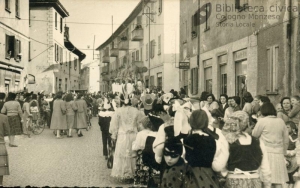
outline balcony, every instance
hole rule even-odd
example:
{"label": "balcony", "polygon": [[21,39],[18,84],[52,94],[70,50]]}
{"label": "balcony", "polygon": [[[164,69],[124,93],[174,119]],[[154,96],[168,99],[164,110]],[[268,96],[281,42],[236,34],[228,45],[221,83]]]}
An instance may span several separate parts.
{"label": "balcony", "polygon": [[104,55],[103,58],[102,62],[105,63],[110,63],[110,56]]}
{"label": "balcony", "polygon": [[112,48],[110,51],[110,57],[118,57],[119,55],[119,49],[117,48]]}
{"label": "balcony", "polygon": [[101,75],[107,75],[108,73],[108,66],[105,66],[101,68]]}
{"label": "balcony", "polygon": [[143,30],[142,28],[137,29],[137,28],[133,30],[132,33],[132,39],[130,40],[135,41],[142,41],[143,39],[143,33],[144,35]]}
{"label": "balcony", "polygon": [[121,40],[118,45],[120,51],[121,50],[126,50],[124,51],[129,50],[129,41],[127,40]]}

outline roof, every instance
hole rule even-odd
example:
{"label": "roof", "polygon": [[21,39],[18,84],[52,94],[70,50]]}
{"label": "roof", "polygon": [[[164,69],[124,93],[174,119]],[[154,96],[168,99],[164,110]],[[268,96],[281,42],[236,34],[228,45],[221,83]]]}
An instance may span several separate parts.
{"label": "roof", "polygon": [[64,18],[69,16],[69,14],[65,8],[60,2],[59,0],[32,0],[28,1],[30,2],[30,7],[52,7]]}
{"label": "roof", "polygon": [[[131,13],[126,19],[110,37],[103,43],[97,48],[95,49],[97,50],[101,50],[111,43],[116,37],[124,31],[127,27],[136,17],[142,10],[143,8],[143,0],[141,0],[139,3]],[[150,0],[145,0],[145,4],[146,3]]]}

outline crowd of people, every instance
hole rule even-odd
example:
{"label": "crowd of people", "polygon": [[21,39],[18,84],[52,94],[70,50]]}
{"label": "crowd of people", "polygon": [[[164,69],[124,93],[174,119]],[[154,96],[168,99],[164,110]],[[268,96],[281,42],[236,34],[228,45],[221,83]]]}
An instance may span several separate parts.
{"label": "crowd of people", "polygon": [[[129,93],[108,93],[104,95],[99,114],[99,124],[102,132],[103,154],[108,161],[113,157],[113,162],[111,176],[123,182],[132,183],[138,187],[217,187],[240,188],[273,187],[295,187],[300,186],[295,180],[299,179],[298,170],[300,155],[298,136],[298,126],[300,118],[300,96],[284,97],[275,107],[267,96],[259,95],[252,97],[251,93],[246,92],[241,96],[235,96],[229,97],[225,94],[221,94],[218,101],[213,94],[203,92],[198,99],[188,98],[182,88],[180,92],[172,90],[168,93],[146,91],[142,93],[137,92]],[[114,153],[108,152],[114,147]]]}

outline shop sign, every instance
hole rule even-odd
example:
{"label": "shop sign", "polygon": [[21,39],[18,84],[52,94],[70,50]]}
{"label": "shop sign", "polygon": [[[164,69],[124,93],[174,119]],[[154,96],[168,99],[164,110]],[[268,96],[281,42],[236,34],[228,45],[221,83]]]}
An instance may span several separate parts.
{"label": "shop sign", "polygon": [[179,69],[189,69],[190,67],[190,62],[179,62]]}

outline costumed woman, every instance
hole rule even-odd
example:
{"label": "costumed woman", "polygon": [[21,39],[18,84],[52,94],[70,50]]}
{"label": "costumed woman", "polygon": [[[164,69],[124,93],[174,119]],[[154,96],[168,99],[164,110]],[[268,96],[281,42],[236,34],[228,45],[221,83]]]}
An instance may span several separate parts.
{"label": "costumed woman", "polygon": [[137,124],[138,114],[140,114],[138,109],[131,107],[127,94],[121,96],[121,98],[124,102],[123,106],[119,108],[112,117],[110,125],[109,132],[113,135],[110,137],[116,141],[116,146],[115,150],[113,166],[111,176],[123,181],[126,183],[130,183],[133,182],[134,175],[136,162],[134,157],[132,159],[132,142],[136,139],[137,129]]}
{"label": "costumed woman", "polygon": [[249,117],[247,113],[243,111],[237,111],[232,114],[229,119],[227,119],[223,128],[222,131],[225,137],[229,144],[229,158],[227,164],[227,170],[228,170],[225,187],[228,188],[252,188],[271,187],[271,173],[269,164],[268,159],[268,154],[266,150],[263,142],[256,138],[251,136],[245,131],[249,125]]}

